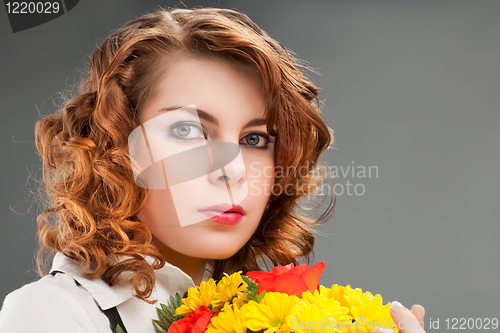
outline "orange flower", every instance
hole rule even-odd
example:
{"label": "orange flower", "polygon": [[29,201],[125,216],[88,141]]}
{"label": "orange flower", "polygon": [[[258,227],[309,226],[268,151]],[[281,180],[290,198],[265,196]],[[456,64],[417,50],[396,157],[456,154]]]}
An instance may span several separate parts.
{"label": "orange flower", "polygon": [[319,278],[325,267],[326,266],[324,262],[320,262],[311,267],[306,264],[295,266],[292,263],[285,266],[277,266],[273,268],[272,272],[252,271],[248,272],[246,275],[258,284],[258,291],[259,293],[265,290],[267,292],[278,292],[285,293],[289,295],[294,295],[301,297],[303,292],[308,290],[312,292],[318,289]]}

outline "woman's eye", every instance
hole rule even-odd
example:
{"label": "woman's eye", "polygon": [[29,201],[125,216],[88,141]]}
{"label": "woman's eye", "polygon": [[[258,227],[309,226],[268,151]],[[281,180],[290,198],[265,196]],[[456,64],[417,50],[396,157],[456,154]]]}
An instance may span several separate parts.
{"label": "woman's eye", "polygon": [[204,134],[203,130],[199,124],[183,122],[173,124],[170,129],[174,137],[184,140],[189,140],[205,138],[205,134]]}
{"label": "woman's eye", "polygon": [[178,134],[183,137],[184,137],[188,136],[191,131],[191,130],[190,126],[183,125],[176,128],[177,135]]}
{"label": "woman's eye", "polygon": [[243,138],[244,144],[251,146],[255,148],[267,148],[267,147],[269,143],[269,136],[263,133],[262,134],[256,133],[250,133]]}

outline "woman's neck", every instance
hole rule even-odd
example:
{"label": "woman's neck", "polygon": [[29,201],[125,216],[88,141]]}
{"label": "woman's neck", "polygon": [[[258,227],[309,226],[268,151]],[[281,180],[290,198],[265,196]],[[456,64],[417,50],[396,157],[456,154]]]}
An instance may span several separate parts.
{"label": "woman's neck", "polygon": [[206,259],[190,257],[176,251],[170,248],[163,244],[163,243],[153,236],[153,244],[159,249],[160,253],[164,258],[167,262],[179,268],[191,277],[193,281],[196,286],[200,285],[203,278],[207,261]]}

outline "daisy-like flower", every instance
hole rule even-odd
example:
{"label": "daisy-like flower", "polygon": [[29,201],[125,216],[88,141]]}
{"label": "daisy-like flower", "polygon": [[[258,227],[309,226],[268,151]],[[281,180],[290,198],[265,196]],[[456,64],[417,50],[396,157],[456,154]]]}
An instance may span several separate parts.
{"label": "daisy-like flower", "polygon": [[245,306],[246,325],[250,330],[255,331],[265,330],[264,333],[283,332],[293,332],[286,319],[289,314],[291,314],[292,307],[299,302],[300,298],[294,295],[288,295],[284,293],[274,292],[267,292],[260,303],[253,301],[248,302]]}
{"label": "daisy-like flower", "polygon": [[316,305],[320,309],[324,310],[328,313],[330,318],[335,322],[346,322],[350,323],[352,316],[348,315],[349,311],[350,311],[348,307],[343,307],[336,299],[332,298],[328,299],[325,295],[320,295],[316,289],[313,294],[309,291],[303,292],[302,299],[306,302],[312,305]]}
{"label": "daisy-like flower", "polygon": [[346,332],[342,329],[344,324],[335,320],[330,313],[316,304],[311,304],[305,301],[301,301],[293,307],[291,314],[287,316],[287,322],[294,332],[301,333],[341,333]]}
{"label": "daisy-like flower", "polygon": [[319,294],[326,296],[329,299],[334,299],[337,301],[344,307],[350,308],[350,304],[344,296],[344,294],[350,295],[348,294],[350,294],[352,290],[349,284],[346,287],[334,284],[331,288],[327,288],[323,286],[320,286]]}
{"label": "daisy-like flower", "polygon": [[245,315],[242,309],[237,305],[230,306],[227,302],[223,309],[219,312],[217,316],[212,317],[211,322],[208,326],[206,333],[246,333],[247,329]]}
{"label": "daisy-like flower", "polygon": [[212,305],[212,309],[217,309],[223,307],[225,303],[230,302],[236,297],[242,300],[247,300],[246,294],[248,286],[245,282],[241,276],[241,271],[229,275],[226,273],[224,273],[225,276],[217,283],[216,292],[215,296],[211,303]]}
{"label": "daisy-like flower", "polygon": [[399,330],[390,313],[390,303],[384,306],[383,303],[382,296],[378,294],[374,296],[369,292],[362,292],[360,288],[353,290],[345,296],[350,305],[350,310],[353,317],[356,321],[351,325],[350,332],[353,333],[363,333],[370,332],[379,327],[386,328],[390,328],[397,332],[400,331]]}
{"label": "daisy-like flower", "polygon": [[213,300],[215,296],[216,292],[216,284],[214,279],[210,279],[207,281],[202,281],[199,287],[193,287],[188,289],[188,294],[187,298],[182,298],[183,305],[182,305],[176,309],[175,315],[184,315],[189,313],[197,309],[201,306],[209,306]]}

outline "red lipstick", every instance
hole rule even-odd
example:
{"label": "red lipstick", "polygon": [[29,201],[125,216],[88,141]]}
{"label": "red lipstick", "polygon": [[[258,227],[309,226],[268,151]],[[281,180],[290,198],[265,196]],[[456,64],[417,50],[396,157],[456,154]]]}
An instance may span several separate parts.
{"label": "red lipstick", "polygon": [[199,211],[209,218],[215,222],[220,224],[231,225],[237,224],[242,218],[245,213],[241,206],[237,205],[225,204],[220,204],[205,208]]}

